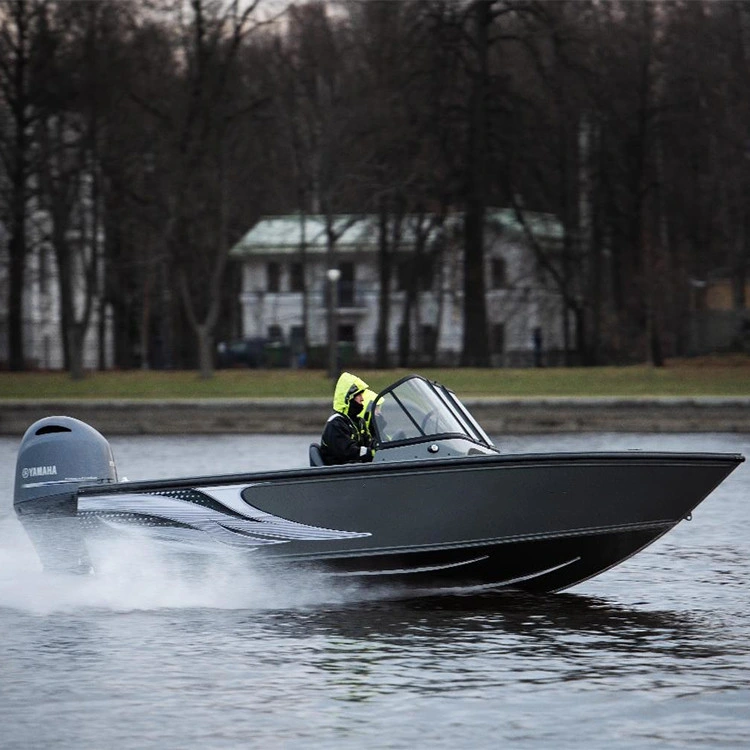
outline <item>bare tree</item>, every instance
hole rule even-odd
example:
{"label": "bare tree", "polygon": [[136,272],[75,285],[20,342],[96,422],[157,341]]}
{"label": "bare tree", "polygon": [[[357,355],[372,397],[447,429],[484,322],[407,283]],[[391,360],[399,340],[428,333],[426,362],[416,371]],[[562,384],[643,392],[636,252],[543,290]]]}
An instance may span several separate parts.
{"label": "bare tree", "polygon": [[174,91],[164,92],[162,101],[156,101],[147,93],[134,95],[152,122],[161,150],[158,168],[163,169],[161,203],[164,210],[162,240],[170,258],[170,268],[188,322],[196,337],[201,378],[209,378],[213,371],[213,332],[219,318],[228,250],[230,246],[228,216],[230,192],[228,178],[232,162],[238,155],[227,151],[236,142],[234,128],[257,109],[262,97],[255,97],[252,91],[242,94],[235,85],[240,54],[249,34],[258,28],[254,15],[258,3],[241,3],[236,0],[225,3],[191,0],[189,18],[180,18],[173,61],[175,70],[180,70]]}
{"label": "bare tree", "polygon": [[[462,245],[463,364],[485,366],[489,361],[483,233],[487,206],[515,206],[522,225],[534,211],[555,214],[564,229],[561,248],[543,247],[527,225],[540,274],[558,290],[563,307],[562,335],[570,363],[645,358],[657,364],[670,352],[685,352],[693,282],[721,269],[731,279],[736,319],[745,315],[750,218],[747,207],[750,112],[747,97],[750,19],[744,2],[537,2],[526,0],[417,0],[413,2],[305,3],[290,8],[283,23],[262,28],[255,3],[238,0],[73,3],[54,0],[0,0],[0,213],[8,238],[10,367],[24,368],[22,308],[32,190],[44,198],[60,268],[66,348],[71,366],[97,304],[102,342],[104,304],[114,308],[117,365],[199,364],[204,377],[212,373],[213,337],[226,323],[237,281],[226,273],[226,250],[261,212],[296,212],[302,228],[300,259],[305,266],[308,214],[327,216],[328,262],[335,266],[341,215],[378,214],[379,247],[378,362],[385,366],[394,315],[393,272],[406,255],[409,216],[440,217],[461,210],[465,216]],[[417,300],[433,246],[416,242],[411,273],[401,273],[412,294],[401,309],[401,361],[411,354],[413,332],[422,325]],[[315,306],[311,279],[304,279],[305,336]]]}
{"label": "bare tree", "polygon": [[23,328],[23,297],[25,286],[25,268],[27,252],[27,225],[34,167],[34,145],[31,132],[38,118],[37,86],[41,85],[44,78],[46,62],[38,47],[38,32],[44,3],[34,0],[5,0],[0,6],[0,110],[3,114],[0,124],[0,201],[0,216],[6,225],[9,255],[8,325],[9,363],[10,370],[22,370],[26,367]]}
{"label": "bare tree", "polygon": [[47,58],[53,61],[48,76],[48,85],[40,107],[42,115],[34,132],[39,155],[37,174],[40,190],[40,204],[49,215],[49,240],[55,256],[58,274],[61,328],[65,364],[74,379],[83,378],[83,348],[96,301],[100,292],[102,252],[100,240],[102,233],[99,191],[97,145],[100,105],[95,94],[97,87],[94,79],[104,69],[98,56],[103,47],[96,41],[100,7],[95,6],[58,6],[50,4],[45,14],[40,43]]}

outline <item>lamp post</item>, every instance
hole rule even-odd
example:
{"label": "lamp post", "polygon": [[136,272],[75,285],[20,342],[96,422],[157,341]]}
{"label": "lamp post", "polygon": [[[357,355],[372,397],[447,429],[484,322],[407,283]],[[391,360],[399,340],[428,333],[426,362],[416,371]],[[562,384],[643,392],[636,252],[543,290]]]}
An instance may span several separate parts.
{"label": "lamp post", "polygon": [[331,379],[338,378],[337,353],[336,310],[338,304],[337,295],[338,288],[337,285],[341,275],[341,271],[337,268],[331,267],[326,272],[326,277],[329,285],[327,318],[328,336],[328,374]]}

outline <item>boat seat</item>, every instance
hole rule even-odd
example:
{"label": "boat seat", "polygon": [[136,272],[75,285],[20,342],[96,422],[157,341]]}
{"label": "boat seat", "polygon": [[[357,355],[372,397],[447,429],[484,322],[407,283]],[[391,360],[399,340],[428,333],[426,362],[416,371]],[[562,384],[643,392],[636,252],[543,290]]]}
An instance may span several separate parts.
{"label": "boat seat", "polygon": [[311,443],[309,447],[309,454],[310,466],[323,466],[325,465],[321,454],[320,447],[317,443]]}

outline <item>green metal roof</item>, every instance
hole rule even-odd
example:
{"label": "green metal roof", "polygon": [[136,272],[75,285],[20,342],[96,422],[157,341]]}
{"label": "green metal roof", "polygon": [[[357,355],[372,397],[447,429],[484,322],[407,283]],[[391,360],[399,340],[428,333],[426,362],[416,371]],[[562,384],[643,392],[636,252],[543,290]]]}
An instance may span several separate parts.
{"label": "green metal roof", "polygon": [[[306,248],[312,253],[324,253],[327,246],[325,215],[306,215],[303,222],[299,214],[263,216],[230,250],[230,256],[235,257],[266,253],[298,253],[302,243],[303,225]],[[337,215],[333,217],[333,226],[336,237],[336,247],[337,251],[348,250],[372,251],[376,249],[378,240],[378,216],[372,215]],[[562,226],[557,218],[550,214],[526,212],[525,219],[530,230],[541,240],[558,240],[562,238]],[[504,233],[523,235],[524,231],[513,209],[488,210],[486,216],[487,224]],[[407,246],[414,243],[414,224],[407,218],[402,229],[402,242]],[[452,213],[445,222],[449,227],[458,228],[463,218],[463,213]]]}
{"label": "green metal roof", "polygon": [[[230,255],[241,256],[257,252],[270,252],[299,251],[303,236],[303,222],[300,215],[283,215],[262,217],[230,251]],[[333,218],[333,228],[337,238],[335,246],[339,249],[346,247],[354,248],[372,245],[377,239],[377,228],[372,216],[338,215]],[[307,215],[304,219],[304,237],[307,248],[313,252],[320,252],[325,250],[327,246],[326,221],[324,215]]]}
{"label": "green metal roof", "polygon": [[[564,230],[561,222],[554,214],[525,211],[523,215],[524,221],[531,233],[541,240],[562,240]],[[524,234],[524,229],[514,209],[510,208],[488,210],[486,216],[487,222],[497,224],[502,231],[513,233]]]}

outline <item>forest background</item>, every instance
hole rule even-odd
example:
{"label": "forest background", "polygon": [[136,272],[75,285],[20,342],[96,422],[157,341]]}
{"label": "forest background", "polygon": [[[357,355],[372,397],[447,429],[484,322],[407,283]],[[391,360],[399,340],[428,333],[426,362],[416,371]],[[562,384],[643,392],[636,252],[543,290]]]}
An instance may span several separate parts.
{"label": "forest background", "polygon": [[[562,295],[570,363],[593,365],[645,361],[659,366],[667,356],[684,356],[697,287],[718,274],[731,282],[733,309],[744,312],[750,237],[750,5],[739,0],[647,2],[444,0],[281,3],[231,0],[0,0],[0,215],[7,245],[9,368],[26,369],[22,332],[26,263],[33,242],[48,242],[55,254],[66,366],[75,377],[82,374],[82,342],[96,303],[113,311],[117,369],[154,366],[154,341],[160,340],[161,366],[212,373],[214,342],[238,334],[239,271],[227,261],[228,250],[261,215],[274,213],[377,214],[383,227],[396,226],[407,215],[464,211],[464,290],[484,289],[483,229],[485,209],[495,206],[555,214],[563,226],[562,245],[553,258],[536,246],[537,263]],[[486,311],[482,294],[464,293],[463,365],[483,367],[489,363]],[[382,232],[381,263],[395,250],[397,232]],[[34,225],[43,211],[45,232]]]}

